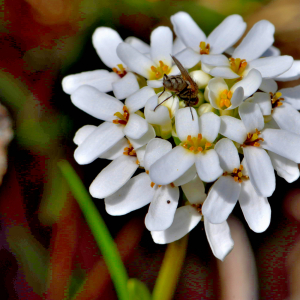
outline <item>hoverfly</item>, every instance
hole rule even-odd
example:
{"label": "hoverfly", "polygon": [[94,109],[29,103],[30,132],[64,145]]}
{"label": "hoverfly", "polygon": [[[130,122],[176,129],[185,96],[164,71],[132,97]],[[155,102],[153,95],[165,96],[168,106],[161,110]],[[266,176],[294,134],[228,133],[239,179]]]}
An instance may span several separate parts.
{"label": "hoverfly", "polygon": [[[173,60],[179,69],[182,75],[170,76],[169,77],[164,73],[163,82],[164,89],[158,98],[164,93],[167,88],[170,91],[175,93],[178,97],[182,99],[187,107],[190,107],[193,121],[194,119],[192,112],[191,107],[198,103],[198,86],[191,77],[188,72],[182,65],[175,57],[171,55]],[[154,111],[159,106],[164,102],[169,99],[172,95],[167,98],[155,107]]]}

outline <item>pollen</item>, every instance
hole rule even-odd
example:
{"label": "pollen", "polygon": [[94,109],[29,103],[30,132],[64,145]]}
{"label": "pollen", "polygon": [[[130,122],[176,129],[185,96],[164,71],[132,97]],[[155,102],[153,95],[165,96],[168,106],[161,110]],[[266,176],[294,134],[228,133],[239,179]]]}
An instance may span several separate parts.
{"label": "pollen", "polygon": [[129,117],[130,115],[128,110],[126,106],[123,106],[123,114],[119,112],[117,112],[114,114],[118,119],[113,120],[113,123],[116,124],[126,125],[129,119]]}
{"label": "pollen", "polygon": [[219,105],[220,109],[226,109],[230,107],[231,105],[232,92],[227,90],[225,90],[220,93]]}
{"label": "pollen", "polygon": [[[124,150],[123,154],[128,156],[132,156],[136,157],[136,155],[137,157],[136,152],[133,147],[129,141],[128,139],[128,141],[129,147],[125,147]],[[139,164],[139,162],[137,159],[136,163]]]}
{"label": "pollen", "polygon": [[164,64],[163,61],[159,61],[159,66],[151,66],[151,79],[158,79],[162,78],[164,74],[168,74],[170,71],[170,70],[169,66]]}
{"label": "pollen", "polygon": [[207,44],[203,41],[201,41],[199,45],[200,49],[200,54],[209,54],[210,50],[210,44]]}
{"label": "pollen", "polygon": [[244,180],[246,180],[250,178],[246,175],[244,175],[242,174],[243,166],[244,165],[240,165],[239,168],[235,168],[232,172],[232,173],[225,172],[224,171],[223,176],[228,176],[228,175],[232,177],[233,177],[234,181],[237,182],[241,183]]}
{"label": "pollen", "polygon": [[153,182],[151,182],[150,186],[153,188],[155,185],[155,183]]}
{"label": "pollen", "polygon": [[115,72],[115,73],[119,75],[120,78],[123,78],[127,73],[126,69],[124,68],[122,64],[118,64],[117,66],[118,68],[115,67],[111,69]]}
{"label": "pollen", "polygon": [[203,150],[208,150],[212,148],[213,148],[213,144],[209,142],[208,142],[204,139],[203,139],[201,134],[198,134],[197,138],[195,137],[192,138],[191,135],[188,135],[186,141],[181,144],[181,146],[190,151],[195,153],[196,154],[200,152],[203,152]]}
{"label": "pollen", "polygon": [[202,215],[202,204],[191,204],[191,206],[195,208],[198,212],[198,213]]}
{"label": "pollen", "polygon": [[269,94],[270,94],[270,98],[272,106],[272,110],[277,107],[279,107],[283,105],[282,101],[284,101],[284,98],[280,97],[282,96],[282,93],[278,92],[277,91],[274,95],[271,91]]}
{"label": "pollen", "polygon": [[229,58],[230,67],[234,72],[242,77],[242,75],[244,71],[247,66],[247,63],[245,59],[235,58]]}
{"label": "pollen", "polygon": [[255,133],[248,133],[247,136],[246,140],[244,142],[241,146],[242,147],[250,146],[259,147],[260,145],[259,141],[264,141],[264,139],[259,137],[259,135],[262,133],[256,129],[255,128]]}

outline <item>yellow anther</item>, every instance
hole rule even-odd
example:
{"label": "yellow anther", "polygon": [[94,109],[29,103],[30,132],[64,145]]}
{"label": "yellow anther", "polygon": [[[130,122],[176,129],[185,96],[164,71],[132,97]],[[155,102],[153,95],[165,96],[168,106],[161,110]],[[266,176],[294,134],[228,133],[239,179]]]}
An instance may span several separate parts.
{"label": "yellow anther", "polygon": [[230,99],[232,98],[232,93],[233,95],[232,91],[229,91],[227,95],[227,98]]}
{"label": "yellow anther", "polygon": [[160,78],[161,77],[161,73],[160,72],[156,72],[155,76],[156,78]]}
{"label": "yellow anther", "polygon": [[188,135],[187,139],[190,143],[192,140],[191,135]]}
{"label": "yellow anther", "polygon": [[206,142],[205,145],[205,149],[206,149],[212,146],[213,145],[209,142]]}
{"label": "yellow anther", "polygon": [[242,178],[240,177],[242,177],[242,172],[238,172],[238,177]]}
{"label": "yellow anther", "polygon": [[231,103],[229,99],[226,99],[225,98],[224,103],[227,108],[231,106]]}
{"label": "yellow anther", "polygon": [[158,69],[153,66],[151,66],[151,70],[154,72],[158,71],[156,70]]}
{"label": "yellow anther", "polygon": [[126,118],[119,112],[117,112],[113,115],[115,116],[119,118],[119,119],[127,122]]}
{"label": "yellow anther", "polygon": [[164,68],[162,68],[164,72],[167,72],[169,68],[168,67],[166,64],[165,66],[162,67]]}
{"label": "yellow anther", "polygon": [[154,182],[151,182],[150,186],[153,188],[155,184]]}
{"label": "yellow anther", "polygon": [[124,69],[123,65],[121,64],[117,64],[117,65],[122,72]]}
{"label": "yellow anther", "polygon": [[209,54],[210,46],[211,45],[207,44],[203,41],[201,41],[199,45],[200,49],[200,54]]}
{"label": "yellow anther", "polygon": [[227,98],[228,90],[224,90],[221,94],[221,98],[226,99]]}
{"label": "yellow anther", "polygon": [[146,170],[146,174],[149,174],[149,172],[150,171]]}
{"label": "yellow anther", "polygon": [[202,147],[198,147],[197,149],[200,153],[201,151],[202,153],[203,149]]}
{"label": "yellow anther", "polygon": [[161,68],[163,68],[164,64],[160,59],[159,63]]}
{"label": "yellow anther", "polygon": [[275,94],[277,98],[281,97],[282,95],[282,93],[280,92],[276,92],[276,94]]}
{"label": "yellow anther", "polygon": [[236,175],[234,178],[235,183],[236,182],[238,181],[238,177]]}
{"label": "yellow anther", "polygon": [[136,164],[138,164],[139,166],[140,163],[138,159],[136,160]]}
{"label": "yellow anther", "polygon": [[123,152],[124,155],[128,156],[129,155],[128,152]]}
{"label": "yellow anther", "polygon": [[237,173],[237,168],[234,168],[233,173]]}
{"label": "yellow anther", "polygon": [[198,140],[201,140],[202,138],[202,134],[199,133],[198,136]]}
{"label": "yellow anther", "polygon": [[187,143],[186,143],[182,145],[183,147],[187,149],[188,147]]}
{"label": "yellow anther", "polygon": [[170,183],[171,187],[173,187],[174,189],[175,186],[173,182]]}
{"label": "yellow anther", "polygon": [[190,151],[194,151],[195,149],[195,147],[193,146],[189,148]]}
{"label": "yellow anther", "polygon": [[256,142],[254,144],[255,147],[259,147],[260,145],[260,143]]}
{"label": "yellow anther", "polygon": [[159,188],[163,185],[158,185],[158,189]]}
{"label": "yellow anther", "polygon": [[199,45],[200,48],[204,50],[205,49],[206,43],[203,41],[201,41]]}
{"label": "yellow anther", "polygon": [[231,68],[236,74],[241,75],[244,71],[247,65],[247,63],[245,59],[235,58],[229,58],[229,60]]}
{"label": "yellow anther", "polygon": [[242,171],[244,169],[243,165],[240,165],[239,169]]}
{"label": "yellow anther", "polygon": [[168,74],[170,70],[168,65],[165,65],[163,61],[161,59],[156,67],[155,66],[151,66],[150,68],[153,73],[152,72],[150,76],[152,80],[153,79],[154,76],[156,80],[157,79],[161,78],[163,75],[164,74]]}
{"label": "yellow anther", "polygon": [[117,67],[119,68],[113,67],[112,70],[122,78],[123,77],[127,74],[126,70],[123,66],[122,64],[118,64]]}

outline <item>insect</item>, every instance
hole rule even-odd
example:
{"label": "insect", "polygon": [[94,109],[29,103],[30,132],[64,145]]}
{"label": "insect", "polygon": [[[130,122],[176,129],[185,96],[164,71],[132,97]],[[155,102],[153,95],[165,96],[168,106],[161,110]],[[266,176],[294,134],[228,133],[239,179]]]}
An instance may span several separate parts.
{"label": "insect", "polygon": [[[175,57],[171,55],[172,58],[179,69],[182,75],[170,76],[169,77],[164,73],[163,81],[164,91],[158,96],[160,97],[165,91],[167,89],[172,92],[173,92],[184,101],[185,105],[190,108],[193,121],[194,119],[192,112],[191,107],[198,103],[198,86],[191,77],[188,72],[182,65]],[[164,102],[169,99],[172,95],[167,98],[155,107],[154,111],[159,106]]]}

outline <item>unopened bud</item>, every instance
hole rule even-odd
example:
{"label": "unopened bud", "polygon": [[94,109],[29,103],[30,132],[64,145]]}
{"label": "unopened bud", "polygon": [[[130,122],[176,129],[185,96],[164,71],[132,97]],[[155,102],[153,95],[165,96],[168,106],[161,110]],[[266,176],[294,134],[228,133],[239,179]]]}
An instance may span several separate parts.
{"label": "unopened bud", "polygon": [[199,116],[203,115],[205,113],[210,112],[217,113],[217,110],[209,103],[205,103],[201,105],[198,109],[198,111],[197,111]]}
{"label": "unopened bud", "polygon": [[192,78],[196,83],[197,84],[199,89],[204,89],[207,85],[209,81],[212,77],[208,74],[201,70],[195,70],[197,71],[192,71],[190,74]]}

